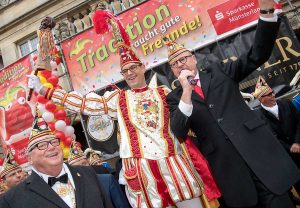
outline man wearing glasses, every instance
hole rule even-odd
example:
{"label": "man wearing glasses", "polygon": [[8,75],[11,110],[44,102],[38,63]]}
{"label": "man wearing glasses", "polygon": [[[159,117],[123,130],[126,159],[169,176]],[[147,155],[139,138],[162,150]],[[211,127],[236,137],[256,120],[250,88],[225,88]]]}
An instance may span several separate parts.
{"label": "man wearing glasses", "polygon": [[[276,138],[279,140],[282,145],[290,155],[298,167],[300,169],[300,113],[295,107],[291,101],[287,99],[276,100],[275,95],[273,91],[262,77],[259,77],[256,86],[255,90],[252,94],[261,102],[261,108],[260,110],[265,117],[266,121],[270,126],[275,134]],[[294,185],[297,192],[300,193],[300,181]]]}
{"label": "man wearing glasses", "polygon": [[[53,102],[64,106],[70,110],[90,115],[96,115],[107,114],[113,118],[117,118],[120,129],[121,140],[120,145],[120,156],[122,159],[122,169],[119,175],[119,183],[125,185],[128,199],[132,207],[153,207],[158,208],[171,206],[195,208],[202,208],[200,197],[203,192],[203,185],[200,177],[186,156],[183,154],[178,141],[170,130],[169,121],[169,112],[166,103],[166,89],[162,87],[156,88],[151,88],[147,86],[144,74],[146,70],[145,66],[135,54],[125,40],[126,39],[117,32],[125,28],[118,28],[118,30],[114,30],[114,35],[119,42],[116,44],[120,53],[120,61],[121,73],[131,90],[117,90],[106,93],[102,96],[92,93],[87,94],[85,98],[75,92],[66,93],[68,92],[58,89],[46,89],[42,87],[38,78],[34,76],[30,76],[28,86],[32,88],[37,92],[44,95]],[[107,22],[114,23],[114,19],[102,21],[98,19],[99,22]],[[95,15],[98,18],[98,10]]]}
{"label": "man wearing glasses", "polygon": [[22,182],[4,194],[0,199],[0,208],[6,208],[10,207],[19,208],[25,207],[62,208],[86,208],[88,207],[103,208],[102,198],[102,194],[97,184],[96,174],[91,167],[70,167],[63,163],[63,155],[59,139],[54,137],[54,135],[45,122],[41,117],[36,116],[33,123],[33,127],[27,148],[28,161],[32,167],[32,172],[30,176]]}
{"label": "man wearing glasses", "polygon": [[299,170],[282,147],[276,140],[266,125],[264,121],[258,118],[245,103],[239,91],[239,83],[252,72],[267,61],[272,51],[280,23],[274,15],[274,0],[259,0],[260,10],[261,15],[258,24],[255,39],[252,46],[248,52],[240,56],[238,60],[225,63],[219,62],[212,63],[203,71],[198,71],[196,57],[188,50],[175,43],[168,48],[168,60],[174,74],[178,79],[181,85],[166,96],[170,111],[171,129],[178,138],[185,138],[190,129],[196,134],[199,142],[199,148],[209,162],[214,176],[220,189],[226,205],[230,207],[288,208],[293,206],[286,191],[300,178]]}

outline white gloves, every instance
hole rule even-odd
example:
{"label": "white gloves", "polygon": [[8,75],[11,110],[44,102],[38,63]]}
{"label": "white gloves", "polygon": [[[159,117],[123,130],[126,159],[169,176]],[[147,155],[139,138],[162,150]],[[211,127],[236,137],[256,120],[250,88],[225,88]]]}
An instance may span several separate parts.
{"label": "white gloves", "polygon": [[34,75],[27,75],[28,79],[28,87],[32,89],[36,92],[39,93],[41,89],[43,86],[40,81],[39,77],[38,77]]}

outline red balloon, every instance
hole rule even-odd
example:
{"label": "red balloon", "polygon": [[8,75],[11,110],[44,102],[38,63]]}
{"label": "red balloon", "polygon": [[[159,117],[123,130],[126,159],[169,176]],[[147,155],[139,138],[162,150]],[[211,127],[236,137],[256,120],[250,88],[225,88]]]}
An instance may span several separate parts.
{"label": "red balloon", "polygon": [[34,60],[32,61],[36,61],[37,59],[37,54],[33,55],[32,59]]}
{"label": "red balloon", "polygon": [[59,80],[58,81],[58,77],[54,76],[52,76],[48,78],[47,81],[53,85],[53,86],[57,85]]}
{"label": "red balloon", "polygon": [[55,59],[56,64],[59,65],[61,62],[61,58],[59,57]]}
{"label": "red balloon", "polygon": [[49,111],[50,112],[54,112],[56,108],[56,105],[51,102],[53,101],[48,101],[45,105],[45,109]]}
{"label": "red balloon", "polygon": [[56,48],[58,47],[54,47],[53,52],[54,50],[55,55],[56,54],[60,51]]}
{"label": "red balloon", "polygon": [[68,136],[69,137],[65,137],[64,142],[63,140],[64,145],[69,147],[71,145],[72,141],[72,137]]}
{"label": "red balloon", "polygon": [[55,133],[55,137],[58,138],[62,141],[64,141],[65,140],[65,136],[63,132],[59,131],[58,131]]}
{"label": "red balloon", "polygon": [[70,125],[71,122],[70,122],[69,118],[66,117],[64,121],[65,121],[66,125]]}
{"label": "red balloon", "polygon": [[53,132],[55,129],[55,123],[53,122],[49,122],[48,125],[48,126]]}
{"label": "red balloon", "polygon": [[78,147],[82,148],[82,147],[81,143],[77,141],[76,143]]}
{"label": "red balloon", "polygon": [[51,77],[52,74],[51,71],[46,70],[42,70],[41,72],[40,70],[41,75],[47,79],[50,77]]}
{"label": "red balloon", "polygon": [[54,112],[54,116],[56,120],[65,120],[66,116],[66,112],[63,110],[58,110]]}
{"label": "red balloon", "polygon": [[46,98],[42,95],[38,95],[37,98],[37,102],[42,103],[40,104],[44,104],[49,100],[45,99]]}

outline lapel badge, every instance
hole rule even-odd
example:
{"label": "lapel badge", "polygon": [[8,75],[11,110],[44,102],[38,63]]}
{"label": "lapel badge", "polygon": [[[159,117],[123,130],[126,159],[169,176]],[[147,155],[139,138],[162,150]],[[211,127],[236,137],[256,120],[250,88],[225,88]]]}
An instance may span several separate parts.
{"label": "lapel badge", "polygon": [[79,178],[81,176],[78,172],[77,175]]}

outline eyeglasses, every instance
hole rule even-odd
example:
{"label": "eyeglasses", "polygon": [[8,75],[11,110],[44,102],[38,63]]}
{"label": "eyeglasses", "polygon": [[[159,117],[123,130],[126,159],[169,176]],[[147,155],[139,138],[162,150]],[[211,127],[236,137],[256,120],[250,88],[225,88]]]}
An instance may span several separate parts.
{"label": "eyeglasses", "polygon": [[187,58],[192,56],[194,55],[190,55],[182,57],[181,58],[174,62],[175,63],[170,64],[170,67],[173,68],[173,69],[178,67],[178,62],[182,63],[180,64],[185,64],[187,62]]}
{"label": "eyeglasses", "polygon": [[262,97],[266,97],[271,96],[275,93],[274,92],[270,92],[270,93],[260,96]]}
{"label": "eyeglasses", "polygon": [[133,65],[131,66],[127,69],[122,69],[120,73],[123,75],[127,74],[129,70],[131,72],[132,72],[136,71],[139,66],[142,66],[140,65]]}
{"label": "eyeglasses", "polygon": [[49,141],[44,141],[39,143],[34,146],[38,148],[36,149],[42,150],[46,150],[48,147],[50,143],[53,147],[59,146],[60,144],[60,139],[56,138],[53,139]]}

